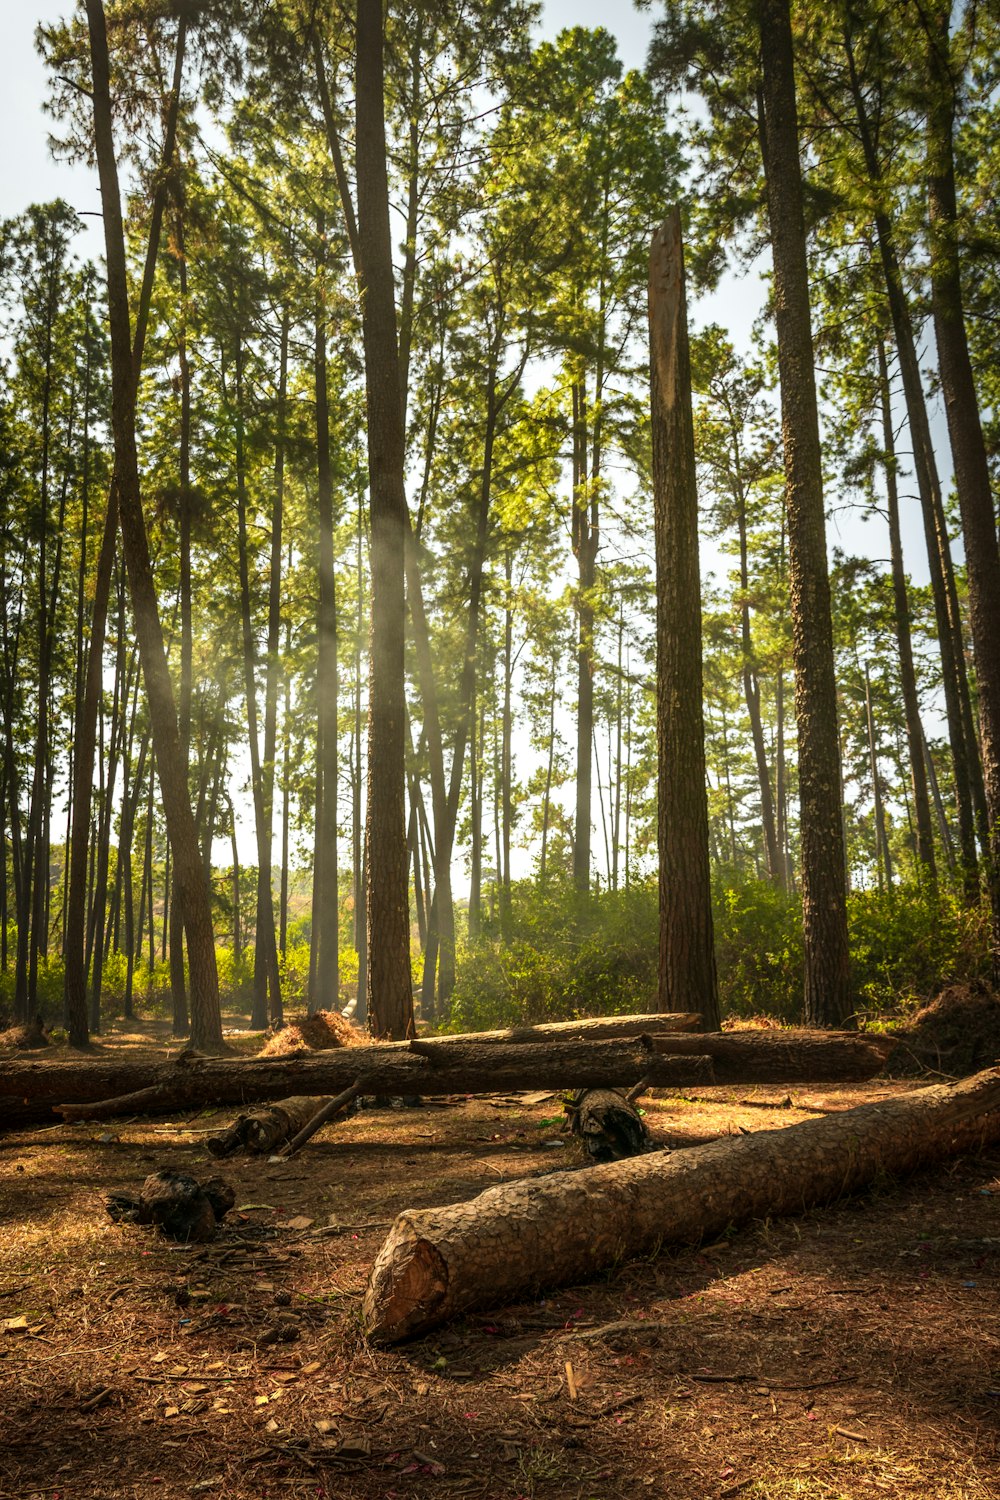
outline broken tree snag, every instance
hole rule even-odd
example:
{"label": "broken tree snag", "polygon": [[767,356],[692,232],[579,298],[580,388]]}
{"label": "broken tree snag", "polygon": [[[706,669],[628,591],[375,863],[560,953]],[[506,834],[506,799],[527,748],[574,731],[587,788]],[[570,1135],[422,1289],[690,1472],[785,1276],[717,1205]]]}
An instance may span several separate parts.
{"label": "broken tree snag", "polygon": [[707,1033],[690,1037],[675,1035],[654,1036],[652,1044],[658,1053],[678,1057],[693,1053],[712,1057],[717,1083],[771,1083],[835,1081],[860,1081],[876,1076],[897,1044],[894,1038],[854,1032],[831,1032],[808,1030],[749,1030]]}
{"label": "broken tree snag", "polygon": [[[72,1069],[72,1081],[91,1096],[70,1104],[69,1070],[54,1069],[55,1083],[39,1065],[21,1064],[22,1073],[35,1066],[31,1076],[39,1091],[31,1097],[26,1087],[20,1113],[34,1105],[34,1118],[46,1118],[54,1108],[66,1121],[100,1119],[138,1112],[165,1112],[212,1103],[233,1104],[286,1097],[297,1086],[301,1093],[334,1095],[346,1090],[363,1074],[368,1092],[404,1096],[586,1087],[629,1087],[647,1075],[654,1087],[683,1088],[714,1081],[711,1062],[699,1056],[657,1056],[649,1037],[630,1039],[539,1043],[534,1045],[410,1043],[401,1048],[379,1045],[345,1048],[291,1057],[244,1060],[198,1059],[146,1070],[147,1088],[121,1096],[115,1093],[114,1065],[98,1063]],[[95,1073],[104,1081],[104,1097],[100,1097]],[[9,1094],[9,1071],[1,1092]]]}
{"label": "broken tree snag", "polygon": [[104,1205],[114,1221],[158,1226],[167,1237],[183,1242],[212,1240],[215,1236],[218,1224],[235,1203],[234,1188],[219,1177],[200,1182],[187,1174],[161,1170],[147,1177],[138,1197],[119,1193],[109,1194]]}
{"label": "broken tree snag", "polygon": [[648,1130],[641,1116],[627,1095],[618,1090],[593,1089],[575,1091],[567,1100],[565,1108],[569,1116],[572,1133],[580,1136],[590,1157],[598,1163],[620,1160],[640,1154],[645,1150],[648,1139]]}
{"label": "broken tree snag", "polygon": [[293,1096],[268,1105],[263,1105],[238,1115],[234,1121],[217,1135],[208,1137],[205,1143],[208,1150],[214,1157],[223,1158],[243,1149],[255,1154],[268,1154],[294,1137],[330,1100],[329,1096]]}
{"label": "broken tree snag", "polygon": [[787,1213],[836,1199],[871,1182],[879,1173],[899,1174],[1000,1138],[1000,1069],[992,1069],[956,1084],[931,1087],[782,1129],[724,1138],[701,1146],[494,1187],[468,1203],[401,1213],[375,1260],[364,1302],[365,1330],[374,1341],[391,1342],[419,1334],[476,1306],[495,1306],[550,1286],[585,1280],[622,1258],[652,1253],[663,1243],[691,1243],[724,1230],[730,1223]]}

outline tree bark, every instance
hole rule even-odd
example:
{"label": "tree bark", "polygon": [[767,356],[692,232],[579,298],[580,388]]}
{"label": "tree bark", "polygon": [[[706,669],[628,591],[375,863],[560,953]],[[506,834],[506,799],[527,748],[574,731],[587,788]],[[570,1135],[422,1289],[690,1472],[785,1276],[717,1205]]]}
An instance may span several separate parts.
{"label": "tree bark", "polygon": [[658,1054],[650,1038],[541,1042],[529,1045],[494,1042],[376,1044],[339,1048],[305,1057],[259,1058],[246,1061],[189,1058],[167,1065],[93,1062],[65,1067],[55,1064],[42,1071],[25,1063],[8,1065],[0,1076],[0,1119],[9,1126],[49,1117],[54,1108],[68,1120],[112,1117],[137,1112],[167,1112],[196,1103],[228,1103],[283,1098],[292,1093],[337,1095],[363,1074],[371,1094],[402,1096],[468,1094],[578,1087],[631,1087],[643,1080],[651,1087],[682,1088],[713,1083],[712,1063],[698,1054],[676,1057]]}
{"label": "tree bark", "polygon": [[699,1146],[491,1188],[468,1203],[401,1213],[375,1260],[364,1302],[363,1316],[367,1337],[384,1344],[420,1334],[475,1307],[496,1306],[544,1287],[583,1281],[626,1257],[655,1254],[663,1243],[696,1243],[740,1222],[794,1212],[841,1197],[882,1175],[904,1173],[1000,1138],[1000,1071],[995,1068],[956,1085],[937,1086],[780,1129],[721,1139]]}
{"label": "tree bark", "polygon": [[904,711],[916,826],[916,851],[918,860],[932,883],[937,879],[931,816],[923,754],[922,732],[912,645],[911,622],[907,585],[903,559],[897,476],[897,467],[886,355],[884,341],[880,338],[877,345],[879,389],[883,437],[883,461],[886,484],[896,643],[899,654],[900,683]]}
{"label": "tree bark", "polygon": [[[560,1031],[550,1027],[498,1033],[340,1048],[301,1057],[222,1061],[184,1056],[175,1063],[7,1064],[0,1073],[0,1118],[9,1126],[47,1117],[52,1108],[73,1097],[80,1102],[66,1107],[66,1118],[99,1118],[123,1113],[164,1111],[199,1104],[282,1098],[292,1092],[335,1095],[364,1074],[373,1093],[412,1095],[593,1087],[687,1087],[719,1080],[738,1084],[863,1079],[876,1075],[895,1045],[894,1039],[808,1032],[608,1035],[618,1018],[604,1018],[596,1039],[577,1022]],[[630,1026],[649,1018],[624,1018]]]}
{"label": "tree bark", "polygon": [[338,632],[334,543],[334,516],[328,386],[326,289],[323,278],[326,257],[325,226],[321,217],[318,228],[320,249],[318,257],[314,371],[317,471],[318,548],[317,667],[317,783],[322,793],[318,795],[314,847],[314,915],[311,941],[315,952],[315,985],[310,991],[310,1007],[339,1006],[339,913],[337,825],[338,815],[338,705],[339,691]]}
{"label": "tree bark", "polygon": [[845,1032],[792,1030],[720,1032],[692,1035],[655,1034],[652,1043],[657,1054],[675,1056],[705,1055],[711,1058],[718,1083],[744,1082],[750,1077],[759,1082],[811,1082],[860,1079],[877,1076],[896,1044],[893,1038]]}
{"label": "tree bark", "polygon": [[840,1025],[853,1013],[846,911],[846,861],[842,819],[841,774],[821,454],[815,377],[789,0],[757,0],[762,60],[762,139],[772,251],[786,487],[799,770],[805,965],[804,1014],[809,1025]]}
{"label": "tree bark", "polygon": [[358,254],[363,314],[370,490],[371,554],[371,659],[366,847],[368,874],[367,992],[370,1024],[375,1034],[402,1037],[413,1028],[412,978],[410,968],[405,796],[405,720],[404,653],[405,619],[404,556],[408,522],[404,481],[405,442],[399,398],[399,365],[394,296],[385,133],[383,63],[383,0],[359,0],[357,12],[357,148]]}
{"label": "tree bark", "polygon": [[928,21],[927,175],[931,294],[939,364],[966,553],[970,621],[979,694],[980,735],[988,821],[987,887],[992,913],[992,963],[994,980],[1000,984],[1000,557],[988,460],[966,330],[959,253],[954,146],[957,83],[952,70],[950,42],[951,5],[936,4]]}
{"label": "tree bark", "polygon": [[657,597],[657,699],[659,910],[659,1006],[663,1011],[699,1009],[707,1029],[719,1026],[718,988],[713,933],[704,740],[698,514],[687,319],[680,213],[675,208],[653,238],[650,257],[649,314]]}
{"label": "tree bark", "polygon": [[234,1154],[244,1148],[253,1154],[266,1154],[290,1140],[313,1119],[316,1113],[329,1103],[332,1096],[291,1096],[267,1106],[258,1107],[241,1114],[227,1127],[218,1134],[206,1137],[205,1145],[212,1157],[221,1158]]}
{"label": "tree bark", "polygon": [[92,72],[96,149],[102,197],[112,358],[112,421],[122,537],[132,599],[137,639],[146,685],[155,755],[169,837],[182,894],[191,974],[192,1040],[201,1051],[223,1049],[212,915],[183,766],[174,697],[165,653],[141,499],[135,429],[137,381],[129,308],[126,252],[114,141],[106,22],[102,0],[87,0]]}
{"label": "tree bark", "polygon": [[[910,309],[906,297],[892,221],[885,209],[875,208],[874,221],[912,443],[915,475],[920,499],[942,670],[942,681],[954,771],[955,791],[966,900],[976,902],[979,892],[973,791],[979,779],[979,753],[974,734],[969,734],[968,687],[950,545]],[[845,29],[845,48],[860,139],[872,188],[879,193],[883,174],[869,111],[857,69],[851,28]]]}

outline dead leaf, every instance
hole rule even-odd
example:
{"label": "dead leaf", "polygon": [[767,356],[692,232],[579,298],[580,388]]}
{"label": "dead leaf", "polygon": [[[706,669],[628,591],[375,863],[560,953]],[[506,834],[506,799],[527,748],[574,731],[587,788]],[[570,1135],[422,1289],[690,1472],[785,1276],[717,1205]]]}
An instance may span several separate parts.
{"label": "dead leaf", "polygon": [[323,1361],[315,1360],[301,1367],[301,1375],[311,1375],[317,1373],[323,1366]]}
{"label": "dead leaf", "polygon": [[0,1320],[0,1331],[6,1334],[13,1334],[27,1331],[29,1326],[29,1321],[27,1315],[21,1315]]}
{"label": "dead leaf", "polygon": [[290,1230],[298,1231],[302,1231],[312,1227],[315,1222],[314,1218],[308,1217],[303,1215],[299,1215],[286,1222],[283,1227]]}

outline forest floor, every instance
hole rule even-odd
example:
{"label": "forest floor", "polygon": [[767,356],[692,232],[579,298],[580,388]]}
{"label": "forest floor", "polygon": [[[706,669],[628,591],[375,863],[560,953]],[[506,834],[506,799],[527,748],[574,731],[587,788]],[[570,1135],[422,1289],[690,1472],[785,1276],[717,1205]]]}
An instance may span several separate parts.
{"label": "forest floor", "polygon": [[[731,1500],[855,1500],[879,1496],[982,1500],[1000,1495],[1000,1147],[819,1211],[751,1226],[712,1244],[618,1266],[599,1281],[484,1314],[388,1352],[367,1347],[358,1320],[368,1267],[398,1210],[470,1198],[492,1184],[581,1164],[577,1145],[559,1133],[559,1102],[532,1095],[429,1102],[419,1109],[370,1108],[325,1132],[289,1163],[210,1159],[202,1143],[227,1110],[165,1122],[144,1120],[23,1130],[0,1139],[0,1498],[11,1500],[116,1500],[120,1497],[233,1497],[237,1500],[406,1500],[449,1495],[490,1500]],[[703,1089],[689,1099],[656,1096],[643,1101],[655,1143],[685,1146],[739,1130],[773,1129],[915,1086],[881,1078],[861,1087]],[[151,1230],[111,1223],[101,1197],[109,1190],[134,1190],[158,1168],[222,1175],[235,1185],[237,1205],[210,1246],[177,1247]],[[149,1038],[106,1038],[100,1050],[164,1054]]]}

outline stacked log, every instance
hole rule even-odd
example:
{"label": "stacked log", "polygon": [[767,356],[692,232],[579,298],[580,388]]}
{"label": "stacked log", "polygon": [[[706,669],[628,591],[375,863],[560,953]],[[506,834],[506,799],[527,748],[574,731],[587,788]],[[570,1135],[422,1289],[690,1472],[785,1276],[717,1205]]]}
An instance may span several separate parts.
{"label": "stacked log", "polygon": [[0,1122],[8,1126],[50,1120],[54,1111],[67,1121],[173,1111],[215,1104],[239,1105],[300,1095],[337,1095],[364,1077],[369,1092],[396,1096],[474,1094],[498,1091],[582,1088],[630,1088],[642,1080],[652,1087],[685,1088],[712,1083],[721,1073],[727,1081],[752,1082],[864,1079],[879,1072],[893,1043],[849,1033],[802,1033],[773,1031],[597,1040],[489,1041],[468,1037],[351,1047],[305,1055],[244,1060],[188,1057],[163,1065],[134,1062],[12,1062],[0,1069]]}

